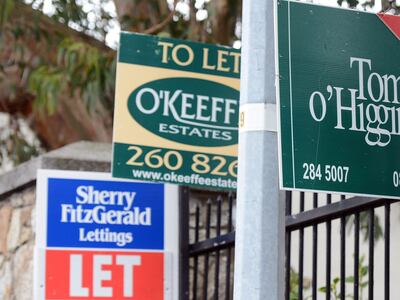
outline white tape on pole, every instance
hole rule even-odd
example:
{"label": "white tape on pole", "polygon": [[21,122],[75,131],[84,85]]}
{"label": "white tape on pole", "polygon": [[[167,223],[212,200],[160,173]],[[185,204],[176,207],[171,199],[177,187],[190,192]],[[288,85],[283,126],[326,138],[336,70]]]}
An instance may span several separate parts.
{"label": "white tape on pole", "polygon": [[239,122],[239,132],[258,131],[264,131],[277,132],[277,109],[275,104],[267,103],[250,103],[241,105],[240,109]]}

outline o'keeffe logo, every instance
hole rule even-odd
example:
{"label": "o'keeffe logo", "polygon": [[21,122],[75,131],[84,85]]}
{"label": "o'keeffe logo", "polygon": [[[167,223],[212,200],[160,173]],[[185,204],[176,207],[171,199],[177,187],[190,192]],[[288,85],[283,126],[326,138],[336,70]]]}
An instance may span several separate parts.
{"label": "o'keeffe logo", "polygon": [[139,87],[130,94],[128,101],[128,109],[133,118],[142,126],[153,133],[164,138],[180,143],[201,146],[212,147],[234,145],[238,142],[238,117],[239,91],[228,86],[207,80],[192,78],[168,78],[149,82]]}

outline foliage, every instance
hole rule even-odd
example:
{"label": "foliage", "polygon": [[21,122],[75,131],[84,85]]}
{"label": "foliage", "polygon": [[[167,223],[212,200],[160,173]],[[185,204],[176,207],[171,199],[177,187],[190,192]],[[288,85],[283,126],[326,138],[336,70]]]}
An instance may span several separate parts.
{"label": "foliage", "polygon": [[[369,219],[369,213],[367,212],[362,212],[359,219],[360,221],[360,232],[362,233],[363,239],[364,242],[368,241],[370,232]],[[383,238],[383,229],[381,223],[381,221],[378,215],[374,215],[374,231],[373,235],[375,241],[378,241]],[[346,219],[347,224],[348,232],[352,231],[354,227],[354,217],[353,215]]]}
{"label": "foliage", "polygon": [[[291,267],[290,274],[290,300],[300,300],[299,297],[298,290],[299,292],[299,274],[292,268]],[[310,280],[306,278],[304,278],[303,281],[303,290],[305,291],[309,290],[310,286]],[[306,300],[307,300],[311,297],[309,296],[305,298],[303,299]]]}
{"label": "foliage", "polygon": [[[110,110],[113,97],[113,88],[115,69],[115,54],[110,51],[104,51],[97,46],[69,36],[57,36],[54,41],[51,33],[47,33],[47,28],[40,27],[37,21],[37,30],[34,35],[38,43],[44,44],[51,43],[50,50],[56,42],[57,60],[40,61],[37,65],[24,70],[25,62],[18,62],[19,67],[23,68],[21,72],[29,75],[27,87],[29,92],[35,96],[35,108],[54,114],[57,103],[58,94],[68,92],[72,95],[78,94],[91,110],[99,101]],[[220,42],[232,43],[239,38],[235,33],[236,21],[240,19],[238,7],[242,4],[240,0],[191,1],[189,15],[176,8],[180,4],[184,5],[187,1],[177,0],[171,5],[167,0],[145,0],[125,1],[114,1],[121,6],[126,6],[124,10],[119,13],[119,20],[122,28],[130,30],[180,38],[188,38],[213,42]],[[116,22],[116,16],[110,8],[111,0],[103,1],[100,6],[96,0],[52,0],[53,9],[49,13],[52,19],[58,23],[68,25],[74,29],[95,37],[104,42],[106,35],[111,27],[111,22]],[[17,41],[26,36],[21,28],[24,24],[9,29],[14,36],[15,45],[24,51],[24,46]],[[216,33],[221,26],[217,26],[219,14],[229,15],[229,27],[224,31]],[[44,10],[45,0],[28,1],[32,7],[38,10]],[[206,13],[209,17],[201,21],[197,20],[198,12]],[[22,3],[23,1],[0,0],[7,4],[12,3]]]}
{"label": "foliage", "polygon": [[[331,296],[330,298],[334,300],[340,300],[341,298],[341,294],[338,290],[340,282],[340,279],[337,277],[335,277],[331,283],[329,292]],[[323,293],[328,293],[327,287],[322,287],[318,290]],[[346,296],[345,298],[352,297],[347,295]]]}
{"label": "foliage", "polygon": [[81,98],[86,104],[89,109],[93,108],[96,102],[100,102],[107,107],[111,107],[111,101],[114,91],[115,63],[115,55],[105,56],[99,49],[81,42],[77,42],[67,37],[60,43],[57,54],[57,63],[55,66],[49,65],[41,65],[30,74],[29,83],[29,90],[36,95],[36,101],[35,103],[38,108],[44,108],[50,113],[54,113],[56,105],[57,96],[60,91],[68,91],[72,97],[75,91],[79,91]]}
{"label": "foliage", "polygon": [[6,148],[8,153],[7,154],[1,153],[0,158],[0,162],[3,166],[3,161],[8,158],[16,164],[19,164],[29,160],[33,157],[37,156],[40,152],[40,148],[35,145],[30,144],[22,134],[20,131],[16,131],[5,141],[0,141],[0,145]]}
{"label": "foliage", "polygon": [[14,0],[0,0],[0,30],[2,26],[6,21],[13,10],[14,6]]}
{"label": "foliage", "polygon": [[359,1],[357,0],[338,0],[337,2],[339,6],[342,6],[344,2],[347,2],[348,6],[352,8],[355,8],[359,3]]}
{"label": "foliage", "polygon": [[[27,127],[27,126],[22,119],[19,119],[10,117],[6,122],[7,126],[3,126],[0,130],[0,164],[3,168],[11,163],[19,164],[29,160],[33,157],[38,155],[42,150],[38,143],[38,142],[30,132],[26,130],[22,130],[22,127]],[[6,116],[2,116],[2,120],[4,120]]]}
{"label": "foliage", "polygon": [[56,105],[56,100],[58,96],[59,91],[64,90],[63,72],[61,72],[56,68],[49,66],[44,65],[39,67],[31,73],[30,77],[29,86],[30,91],[36,94],[36,102],[35,100],[36,107],[45,108],[50,114],[54,113]]}
{"label": "foliage", "polygon": [[[380,2],[382,9],[382,11],[389,11],[394,14],[399,14],[400,12],[400,5],[397,4],[396,0],[381,0]],[[345,3],[347,3],[350,8],[356,8],[360,3],[360,1],[356,0],[337,0],[338,5],[341,6]],[[369,8],[373,8],[376,4],[376,0],[366,0],[361,3],[361,6],[365,9]]]}
{"label": "foliage", "polygon": [[[365,258],[364,255],[359,258],[359,268],[358,272],[359,280],[359,300],[363,300],[363,292],[368,285],[368,266],[364,264]],[[340,277],[335,277],[332,281],[330,287],[330,291],[328,291],[327,287],[323,287],[319,288],[319,292],[324,293],[330,293],[330,299],[335,300],[341,300],[342,296],[340,292]],[[355,282],[354,276],[348,276],[345,280],[346,283],[354,285],[354,280]],[[347,293],[344,299],[354,299],[354,295],[351,293]]]}
{"label": "foliage", "polygon": [[[116,16],[111,13],[106,8],[113,4],[113,0],[102,0],[99,6],[99,1],[93,0],[87,0],[83,1],[77,0],[52,0],[51,2],[52,8],[49,13],[52,19],[56,22],[70,26],[79,31],[81,31],[89,35],[94,36],[100,40],[104,41],[107,33],[110,27],[110,24]],[[30,5],[36,9],[40,10],[44,9],[45,0],[29,0]]]}

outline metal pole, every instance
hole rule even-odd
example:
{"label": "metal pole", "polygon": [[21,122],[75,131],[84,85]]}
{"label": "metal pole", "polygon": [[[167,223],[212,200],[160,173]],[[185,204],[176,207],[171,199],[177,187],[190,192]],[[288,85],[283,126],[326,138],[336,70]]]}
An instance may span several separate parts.
{"label": "metal pole", "polygon": [[243,25],[242,54],[240,115],[239,155],[238,191],[235,260],[235,277],[234,300],[284,300],[284,200],[280,197],[278,182],[278,146],[276,128],[276,87],[275,52],[274,17],[276,10],[276,0],[243,0]]}

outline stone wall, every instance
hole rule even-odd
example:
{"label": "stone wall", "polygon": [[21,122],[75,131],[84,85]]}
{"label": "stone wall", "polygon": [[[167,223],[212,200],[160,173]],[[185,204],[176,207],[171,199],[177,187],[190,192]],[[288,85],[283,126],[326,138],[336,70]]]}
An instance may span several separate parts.
{"label": "stone wall", "polygon": [[32,299],[30,292],[32,288],[33,260],[32,258],[34,243],[34,234],[33,227],[35,216],[35,187],[29,186],[19,192],[16,192],[5,198],[0,203],[0,299]]}
{"label": "stone wall", "polygon": [[10,172],[0,176],[0,300],[32,300],[33,290],[33,260],[35,233],[35,221],[36,173],[37,169],[56,169],[106,172],[110,170],[111,148],[110,144],[102,144],[81,142],[70,145],[37,158],[19,166]]}

